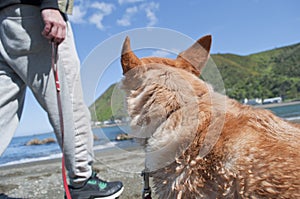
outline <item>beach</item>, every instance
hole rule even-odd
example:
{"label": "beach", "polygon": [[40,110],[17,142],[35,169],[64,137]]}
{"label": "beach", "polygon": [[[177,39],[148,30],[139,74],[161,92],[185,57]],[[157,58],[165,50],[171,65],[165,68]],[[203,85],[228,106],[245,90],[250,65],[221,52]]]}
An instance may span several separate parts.
{"label": "beach", "polygon": [[[0,177],[1,181],[0,186],[0,193],[4,193],[12,199],[20,198],[41,199],[60,199],[64,198],[64,192],[61,174],[61,159],[54,159],[52,160],[48,160],[1,167],[0,168]],[[142,148],[136,147],[130,149],[126,149],[126,151],[117,149],[111,149],[95,153],[96,160],[93,167],[96,172],[98,172],[100,177],[109,181],[119,180],[123,182],[124,186],[124,191],[120,198],[121,199],[137,199],[142,197],[143,183],[143,178],[140,173],[143,169],[144,163],[144,153]]]}

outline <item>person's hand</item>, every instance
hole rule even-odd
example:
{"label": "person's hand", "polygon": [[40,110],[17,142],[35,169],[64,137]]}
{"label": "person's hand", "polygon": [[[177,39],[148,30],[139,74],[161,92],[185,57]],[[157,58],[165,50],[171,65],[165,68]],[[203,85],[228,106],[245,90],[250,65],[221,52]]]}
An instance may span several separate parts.
{"label": "person's hand", "polygon": [[44,9],[43,11],[42,9],[41,15],[44,22],[45,26],[42,32],[42,35],[46,38],[58,44],[59,44],[65,39],[66,33],[66,23],[63,18],[59,10],[51,9]]}

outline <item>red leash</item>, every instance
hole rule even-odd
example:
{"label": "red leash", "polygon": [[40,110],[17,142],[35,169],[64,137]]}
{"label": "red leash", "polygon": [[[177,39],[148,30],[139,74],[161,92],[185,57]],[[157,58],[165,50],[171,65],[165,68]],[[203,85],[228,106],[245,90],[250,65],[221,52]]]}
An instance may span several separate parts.
{"label": "red leash", "polygon": [[65,168],[64,149],[64,125],[63,120],[62,107],[60,93],[60,86],[57,67],[58,50],[58,46],[56,43],[52,42],[52,68],[55,80],[56,89],[57,93],[57,100],[59,116],[61,132],[62,140],[62,175],[64,187],[66,194],[67,199],[71,199],[71,195],[69,189],[67,181],[66,171]]}

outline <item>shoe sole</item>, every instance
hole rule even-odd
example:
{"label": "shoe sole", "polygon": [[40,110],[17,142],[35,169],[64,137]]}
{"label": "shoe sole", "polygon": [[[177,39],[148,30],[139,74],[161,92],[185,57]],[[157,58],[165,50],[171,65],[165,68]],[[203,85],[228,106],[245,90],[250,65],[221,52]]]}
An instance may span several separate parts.
{"label": "shoe sole", "polygon": [[102,197],[94,197],[91,199],[115,199],[119,197],[122,193],[124,189],[124,187],[122,187],[119,191],[114,194],[110,196]]}

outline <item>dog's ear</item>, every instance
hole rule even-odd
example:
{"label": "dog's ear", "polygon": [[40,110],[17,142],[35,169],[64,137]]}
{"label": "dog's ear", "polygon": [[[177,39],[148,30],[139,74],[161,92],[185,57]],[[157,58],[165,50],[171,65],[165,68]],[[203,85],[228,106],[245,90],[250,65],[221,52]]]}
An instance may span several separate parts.
{"label": "dog's ear", "polygon": [[193,68],[197,70],[193,73],[196,73],[196,75],[200,75],[201,71],[205,65],[208,59],[209,55],[209,50],[210,52],[212,38],[211,35],[207,35],[201,38],[191,46],[191,47],[184,51],[179,54],[176,60],[176,62],[180,64],[181,63],[190,65]]}
{"label": "dog's ear", "polygon": [[123,44],[121,59],[121,63],[123,70],[123,74],[124,74],[130,70],[142,64],[141,60],[135,55],[131,49],[130,42],[130,40],[128,36],[127,36]]}

